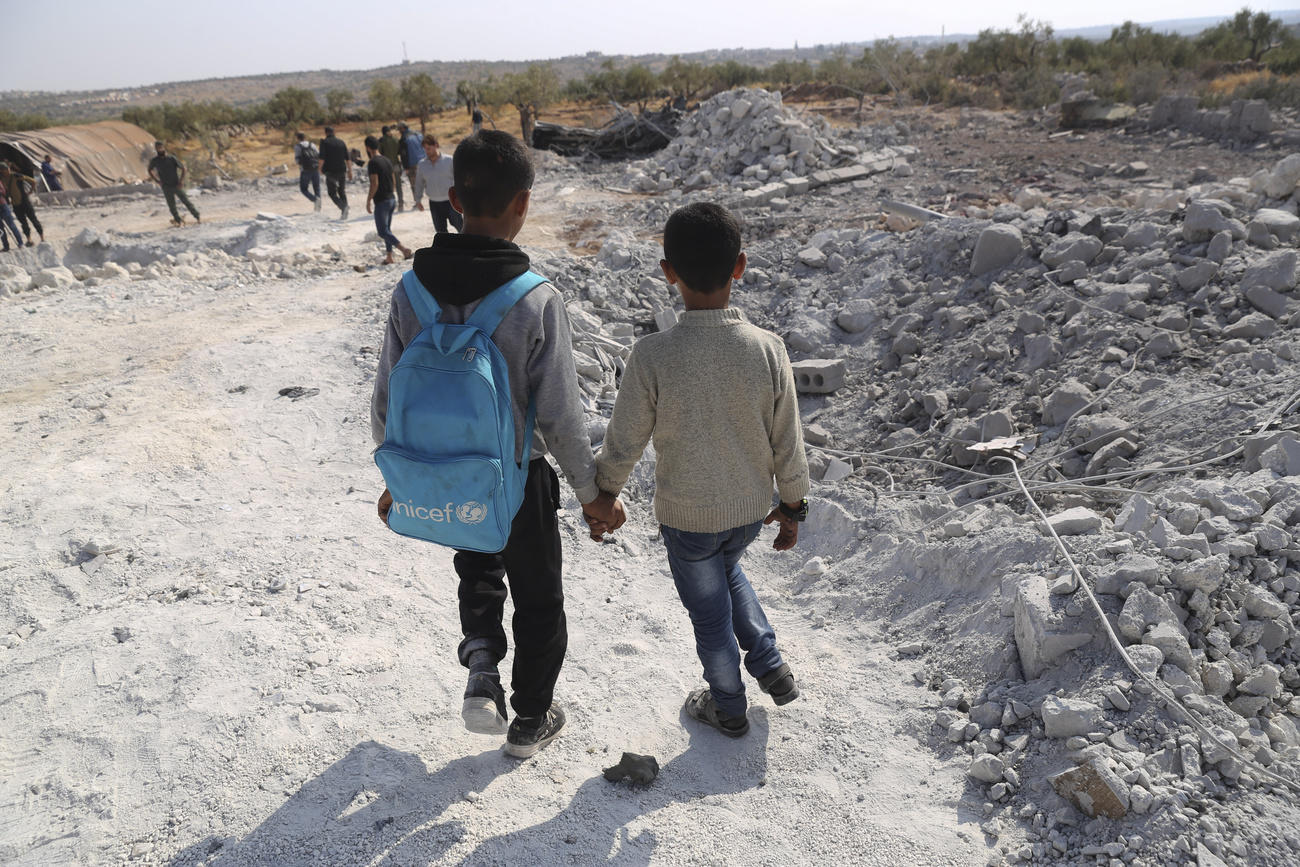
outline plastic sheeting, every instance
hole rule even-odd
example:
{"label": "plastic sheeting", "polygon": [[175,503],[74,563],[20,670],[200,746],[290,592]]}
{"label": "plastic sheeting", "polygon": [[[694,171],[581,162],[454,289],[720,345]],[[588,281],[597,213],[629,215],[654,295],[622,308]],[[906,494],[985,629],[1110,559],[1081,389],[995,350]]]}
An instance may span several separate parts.
{"label": "plastic sheeting", "polygon": [[21,171],[37,178],[38,189],[44,190],[45,186],[39,170],[40,163],[47,154],[54,156],[54,165],[62,170],[61,183],[65,189],[85,189],[135,183],[147,180],[147,164],[154,154],[153,145],[154,137],[141,127],[122,121],[106,121],[85,125],[54,127],[39,130],[0,133],[0,156],[18,164]]}

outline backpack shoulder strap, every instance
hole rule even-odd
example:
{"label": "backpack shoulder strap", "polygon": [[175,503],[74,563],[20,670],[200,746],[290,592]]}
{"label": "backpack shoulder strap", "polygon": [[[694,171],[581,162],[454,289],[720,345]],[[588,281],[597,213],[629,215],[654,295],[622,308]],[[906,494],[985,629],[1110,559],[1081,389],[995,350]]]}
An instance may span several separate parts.
{"label": "backpack shoulder strap", "polygon": [[474,325],[491,336],[510,309],[530,291],[543,283],[548,282],[545,278],[529,270],[499,287],[485,297],[475,309],[466,324]]}
{"label": "backpack shoulder strap", "polygon": [[412,269],[403,274],[402,281],[406,296],[419,321],[422,328],[426,327],[438,321],[441,313],[441,309],[436,301],[419,280]]}

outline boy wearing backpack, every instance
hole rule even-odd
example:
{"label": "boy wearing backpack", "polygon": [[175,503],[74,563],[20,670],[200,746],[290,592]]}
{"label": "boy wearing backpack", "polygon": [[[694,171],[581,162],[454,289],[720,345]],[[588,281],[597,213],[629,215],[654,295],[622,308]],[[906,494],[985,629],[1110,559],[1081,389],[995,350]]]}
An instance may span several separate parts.
{"label": "boy wearing backpack", "polygon": [[[742,312],[729,306],[731,280],[742,277],[746,264],[739,224],[729,212],[716,204],[696,203],[672,213],[664,230],[662,269],[669,283],[678,288],[687,310],[674,327],[638,340],[627,364],[598,461],[599,502],[585,508],[592,531],[605,529],[598,516],[619,492],[652,436],[656,453],[654,506],[677,592],[690,617],[707,687],[691,692],[684,707],[690,716],[733,738],[747,733],[745,688],[740,675],[741,649],[747,671],[779,706],[799,697],[793,674],[776,647],[774,632],[738,560],[764,524],[781,524],[773,547],[786,551],[797,543],[799,523],[806,517],[809,474],[803,446],[794,376],[781,338],[748,322]],[[774,481],[780,504],[772,509]]]}
{"label": "boy wearing backpack", "polygon": [[[491,335],[507,367],[516,454],[528,466],[521,503],[509,526],[504,549],[492,554],[458,549],[453,561],[459,580],[459,610],[463,636],[457,657],[470,671],[461,714],[470,732],[507,735],[506,751],[519,758],[530,756],[561,733],[565,714],[551,703],[567,644],[561,575],[561,545],[557,516],[560,499],[558,479],[544,455],[552,453],[584,508],[612,528],[622,523],[622,505],[608,498],[597,507],[594,464],[574,365],[570,328],[562,295],[543,281],[511,306]],[[465,323],[490,292],[529,273],[529,257],[513,242],[527,217],[534,171],[528,152],[510,134],[488,131],[462,140],[455,152],[451,202],[464,216],[464,234],[437,234],[431,246],[415,253],[412,274],[394,289],[372,400],[372,432],[376,443],[384,444],[391,374],[403,352],[424,329],[407,292],[427,292],[440,311],[440,323]],[[516,713],[506,732],[507,709],[497,667],[508,649],[502,622],[507,577],[515,611],[512,625],[515,642],[510,703]],[[449,509],[424,509],[435,520],[482,521],[474,502]],[[379,503],[380,516],[387,524],[390,511],[402,508],[386,490]],[[530,400],[535,407],[535,432],[526,443]]]}

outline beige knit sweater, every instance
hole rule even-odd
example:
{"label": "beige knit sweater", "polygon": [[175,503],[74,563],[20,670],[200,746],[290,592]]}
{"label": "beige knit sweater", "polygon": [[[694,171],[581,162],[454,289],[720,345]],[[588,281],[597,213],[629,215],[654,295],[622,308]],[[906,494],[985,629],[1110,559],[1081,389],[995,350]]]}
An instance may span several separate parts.
{"label": "beige knit sweater", "polygon": [[720,532],[763,519],[772,507],[773,478],[782,501],[797,502],[809,491],[809,474],[803,445],[793,373],[781,338],[748,322],[739,309],[686,311],[673,329],[641,338],[631,352],[597,464],[597,484],[603,491],[618,494],[652,436],[657,457],[654,508],[659,523],[687,532]]}

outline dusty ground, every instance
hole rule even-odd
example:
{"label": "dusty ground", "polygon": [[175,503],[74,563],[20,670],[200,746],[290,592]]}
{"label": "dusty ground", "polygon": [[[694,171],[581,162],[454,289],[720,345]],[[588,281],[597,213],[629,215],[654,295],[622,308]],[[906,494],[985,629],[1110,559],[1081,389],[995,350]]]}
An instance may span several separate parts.
{"label": "dusty ground", "polygon": [[[275,211],[293,221],[279,251],[315,251],[325,242],[346,251],[342,261],[311,276],[258,278],[246,266],[206,267],[200,279],[145,280],[26,294],[4,305],[0,397],[11,431],[5,462],[4,629],[27,633],[3,664],[0,859],[15,864],[520,863],[788,864],[815,858],[850,863],[973,864],[983,847],[960,801],[962,767],[931,756],[908,730],[929,725],[919,708],[930,699],[869,625],[828,627],[786,592],[815,546],[785,557],[756,546],[750,567],[808,690],[794,712],[757,700],[753,735],[737,744],[686,725],[681,700],[698,676],[691,641],[644,507],[614,547],[587,542],[572,509],[565,517],[572,646],[559,691],[572,719],[566,735],[530,762],[508,760],[495,739],[468,735],[460,725],[454,587],[448,554],[386,533],[373,515],[380,479],[370,459],[367,406],[383,314],[398,268],[355,272],[380,258],[364,215],[343,225],[315,213],[291,186],[202,195],[203,225],[167,230],[161,198],[46,212],[48,238],[58,246],[88,225],[112,227],[119,242],[184,253],[241,233],[256,211]],[[543,180],[522,242],[531,250],[561,249],[566,199],[610,205],[622,196]],[[613,786],[599,776],[624,750],[655,755],[663,766],[660,782],[645,791]],[[410,244],[428,240],[428,214],[405,212],[393,227]],[[289,385],[321,390],[296,402],[277,393]]]}
{"label": "dusty ground", "polygon": [[[567,734],[527,763],[505,758],[496,739],[468,735],[460,725],[454,585],[447,553],[385,532],[373,514],[381,479],[370,458],[368,402],[388,296],[401,268],[383,268],[358,183],[348,224],[314,212],[293,185],[279,181],[200,195],[204,225],[169,230],[161,195],[44,211],[53,257],[89,226],[167,266],[159,275],[31,291],[0,300],[0,400],[10,432],[2,461],[0,637],[0,764],[0,862],[19,864],[774,864],[983,864],[993,852],[983,791],[965,778],[969,755],[928,746],[938,698],[896,651],[930,616],[932,582],[857,588],[872,573],[853,565],[818,580],[814,555],[831,561],[862,540],[859,501],[810,525],[795,554],[772,553],[767,530],[745,561],[805,695],[782,709],[756,696],[751,736],[733,743],[686,721],[680,705],[699,668],[644,501],[615,545],[587,541],[569,494],[564,522],[571,643],[558,697],[571,715]],[[875,226],[880,198],[899,198],[949,212],[997,206],[1028,183],[1048,191],[1184,184],[1197,165],[1222,178],[1247,174],[1279,155],[1231,152],[1202,141],[1166,151],[1158,140],[1101,132],[1062,137],[1018,115],[880,108],[870,123],[905,120],[920,151],[911,177],[881,177],[848,196],[824,199],[752,228],[755,235],[805,237],[827,224]],[[536,256],[588,256],[613,227],[653,238],[648,198],[616,192],[612,170],[589,176],[544,160],[523,245]],[[662,775],[644,790],[607,783],[599,774],[625,751],[656,755]],[[1020,544],[1013,540],[944,565],[943,579],[956,589],[993,558]],[[405,244],[428,243],[429,215],[406,211],[393,224]],[[270,262],[221,253],[248,237],[277,256]],[[1142,159],[1151,181],[1119,180],[1109,168]],[[264,142],[247,164],[288,156]],[[279,393],[292,386],[320,391],[295,399]],[[827,425],[851,432],[853,421],[827,416]],[[1102,176],[1084,181],[1085,163],[1102,167]]]}

